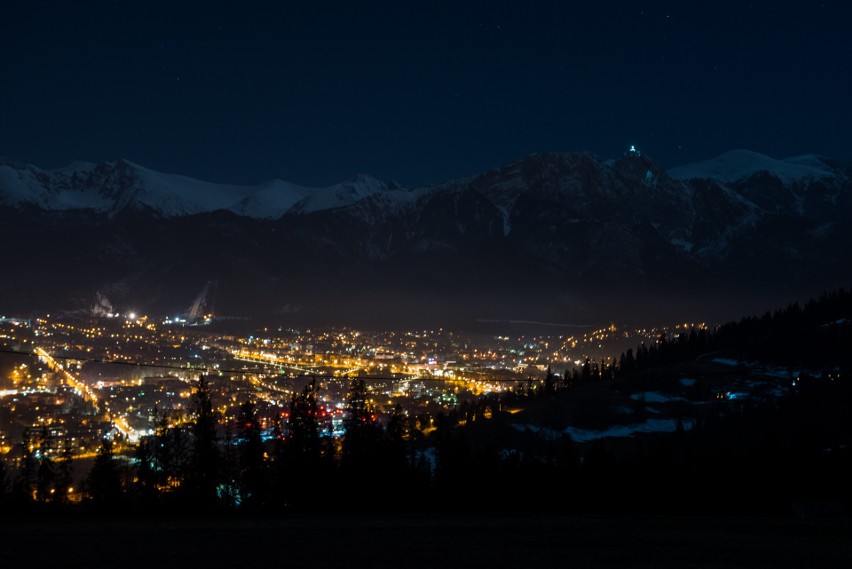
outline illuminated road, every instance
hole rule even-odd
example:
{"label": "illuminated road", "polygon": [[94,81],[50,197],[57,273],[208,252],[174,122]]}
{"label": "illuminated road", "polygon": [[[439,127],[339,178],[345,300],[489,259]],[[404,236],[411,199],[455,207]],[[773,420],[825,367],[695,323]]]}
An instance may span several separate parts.
{"label": "illuminated road", "polygon": [[61,374],[66,383],[81,397],[86,401],[92,404],[98,412],[104,412],[107,418],[122,435],[127,439],[131,441],[138,441],[138,433],[130,427],[125,418],[112,416],[106,405],[102,405],[94,392],[90,387],[80,381],[59,362],[54,359],[47,351],[40,347],[35,347],[35,351],[47,364],[50,369],[57,373]]}
{"label": "illuminated road", "polygon": [[[358,378],[349,376],[351,374],[363,371],[363,368],[355,367],[348,368],[342,371],[338,370],[334,375],[340,377],[332,377],[324,375],[317,369],[304,367],[287,361],[269,352],[256,352],[243,349],[243,350],[231,350],[232,357],[237,360],[255,363],[261,363],[275,366],[282,370],[292,370],[303,376],[316,376],[320,375],[325,379],[339,379],[340,381]],[[407,377],[396,377],[382,378],[390,381],[405,382],[420,380],[441,380],[437,378],[425,377],[414,375],[410,375]],[[274,388],[274,390],[282,390],[279,388]],[[256,383],[253,379],[251,383]]]}
{"label": "illuminated road", "polygon": [[235,351],[231,354],[237,360],[255,363],[260,363],[272,365],[284,369],[294,370],[300,374],[309,375],[314,375],[319,372],[315,369],[305,368],[293,363],[285,361],[271,353],[265,352],[252,352],[245,350]]}

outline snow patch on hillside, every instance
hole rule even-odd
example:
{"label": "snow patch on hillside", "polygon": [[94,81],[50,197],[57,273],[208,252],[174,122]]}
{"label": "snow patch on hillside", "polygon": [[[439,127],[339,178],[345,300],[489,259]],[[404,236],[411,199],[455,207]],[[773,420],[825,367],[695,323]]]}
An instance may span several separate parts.
{"label": "snow patch on hillside", "polygon": [[[598,439],[610,437],[620,438],[631,437],[640,433],[652,433],[673,432],[677,430],[677,419],[650,419],[642,423],[613,426],[604,430],[590,430],[573,427],[566,428],[565,432],[571,436],[572,440],[579,442],[587,442]],[[693,427],[693,422],[689,420],[683,420],[682,423],[685,430],[689,430]]]}
{"label": "snow patch on hillside", "polygon": [[645,392],[630,394],[630,399],[635,400],[633,401],[643,400],[647,403],[665,403],[677,401],[687,401],[684,398],[665,394],[660,392],[649,391]]}

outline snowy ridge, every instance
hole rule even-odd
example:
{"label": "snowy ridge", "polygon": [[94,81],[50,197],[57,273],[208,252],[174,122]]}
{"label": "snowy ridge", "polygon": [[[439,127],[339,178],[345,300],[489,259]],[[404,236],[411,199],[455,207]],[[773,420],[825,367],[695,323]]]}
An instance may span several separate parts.
{"label": "snowy ridge", "polygon": [[[649,419],[640,423],[621,425],[614,425],[602,430],[593,430],[570,426],[561,431],[529,424],[510,423],[511,427],[522,432],[528,431],[534,433],[547,440],[557,440],[564,434],[568,434],[574,442],[584,443],[605,438],[625,438],[641,434],[675,432],[678,427],[678,420],[674,418],[666,418],[662,419]],[[690,430],[693,426],[693,421],[688,419],[680,421],[685,430]]]}
{"label": "snowy ridge", "polygon": [[116,204],[116,210],[122,209],[134,201],[150,207],[168,216],[188,215],[223,209],[230,209],[237,197],[237,204],[249,193],[246,188],[204,182],[185,176],[160,173],[129,162],[129,164],[138,174],[139,193],[131,195],[122,195],[122,201]]}
{"label": "snowy ridge", "polygon": [[110,206],[111,200],[102,192],[94,192],[84,193],[75,191],[73,186],[77,179],[94,169],[94,165],[83,163],[77,163],[76,178],[72,176],[67,167],[62,175],[68,178],[58,183],[46,176],[44,172],[30,165],[19,167],[4,163],[0,165],[0,198],[4,204],[13,206],[32,205],[45,209],[102,209]]}
{"label": "snowy ridge", "polygon": [[293,213],[307,213],[342,207],[350,205],[375,194],[390,192],[399,189],[395,184],[389,184],[368,175],[361,174],[345,182],[324,188],[306,191],[303,198],[293,207]]}
{"label": "snowy ridge", "polygon": [[243,216],[261,219],[276,219],[292,210],[304,213],[346,206],[378,193],[408,194],[407,190],[362,174],[346,182],[323,188],[308,188],[277,179],[254,186],[242,186],[211,183],[180,175],[161,173],[122,159],[118,162],[97,164],[78,162],[53,170],[42,170],[31,165],[20,166],[0,161],[0,204],[15,207],[30,205],[46,210],[63,211],[80,209],[93,210],[112,215],[132,205],[146,206],[164,217],[177,217],[221,210],[227,210]]}
{"label": "snowy ridge", "polygon": [[813,155],[795,156],[780,161],[756,152],[745,150],[732,150],[710,160],[677,167],[667,171],[670,178],[677,180],[702,179],[714,179],[724,183],[730,183],[740,181],[760,172],[767,172],[775,176],[787,186],[797,182],[806,182],[818,179],[838,177],[838,173],[817,156]]}
{"label": "snowy ridge", "polygon": [[235,202],[216,209],[225,209],[244,216],[262,219],[278,218],[289,210],[309,193],[310,189],[280,180],[273,180],[254,187],[244,196]]}
{"label": "snowy ridge", "polygon": [[[471,319],[500,304],[499,319],[543,321],[546,314],[563,314],[566,321],[588,313],[611,320],[612,300],[645,290],[642,305],[650,307],[661,298],[690,298],[686,304],[740,290],[768,291],[787,300],[790,287],[851,280],[850,243],[852,239],[852,188],[844,164],[808,156],[768,162],[774,168],[790,168],[797,175],[833,171],[834,176],[786,185],[772,174],[757,174],[730,184],[712,178],[674,180],[648,156],[627,154],[609,163],[587,153],[553,153],[532,156],[475,176],[410,190],[363,175],[326,188],[308,188],[277,179],[253,186],[217,184],[158,172],[124,161],[95,164],[78,163],[52,171],[0,160],[0,231],[17,241],[27,231],[50,257],[44,271],[63,266],[77,279],[76,299],[102,290],[129,302],[135,297],[162,298],[167,311],[173,310],[163,283],[177,283],[195,293],[194,279],[229,281],[229,303],[265,312],[269,306],[312,306],[317,313],[367,309],[361,298],[388,298],[389,314],[422,309],[407,301],[438,290],[459,314],[468,309]],[[29,302],[32,261],[19,254],[4,274],[2,296],[19,304]],[[54,293],[48,272],[39,280],[58,306],[66,302],[66,286]],[[767,163],[757,154],[738,175]],[[423,308],[430,318],[442,311]]]}
{"label": "snowy ridge", "polygon": [[[736,245],[755,232],[765,220],[783,213],[808,218],[807,238],[825,243],[844,229],[835,213],[848,183],[845,173],[829,160],[809,155],[777,160],[755,152],[735,150],[708,161],[673,169],[668,175],[646,156],[627,156],[607,163],[587,153],[533,155],[512,164],[463,179],[410,190],[363,174],[325,188],[311,188],[276,179],[253,186],[214,184],[185,176],[158,172],[125,160],[98,164],[80,162],[49,171],[0,159],[0,206],[31,207],[51,211],[91,210],[113,217],[120,212],[138,207],[164,219],[226,210],[243,217],[267,220],[325,212],[370,229],[360,244],[349,243],[350,238],[327,230],[323,235],[337,249],[355,246],[370,258],[384,258],[392,250],[459,250],[478,240],[520,239],[526,252],[567,269],[597,270],[576,245],[581,242],[613,259],[617,271],[641,273],[643,261],[636,252],[640,246],[655,248],[665,242],[665,253],[707,264],[739,254]],[[645,183],[649,173],[656,173],[652,187]],[[818,191],[809,191],[815,181],[819,183]]]}

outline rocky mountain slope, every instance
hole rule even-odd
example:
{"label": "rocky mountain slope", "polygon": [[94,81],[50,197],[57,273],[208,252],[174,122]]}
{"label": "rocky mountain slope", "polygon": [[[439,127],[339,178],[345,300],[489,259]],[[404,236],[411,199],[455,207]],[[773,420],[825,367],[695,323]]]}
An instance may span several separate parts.
{"label": "rocky mountain slope", "polygon": [[407,189],[364,176],[328,188],[310,189],[278,180],[252,187],[226,186],[155,172],[131,163],[76,164],[52,171],[0,162],[0,235],[8,250],[0,292],[1,311],[86,307],[99,291],[117,305],[166,313],[185,308],[206,282],[215,281],[217,311],[236,314],[296,313],[306,318],[341,320],[527,318],[566,322],[656,317],[733,315],[759,300],[767,304],[848,284],[852,277],[850,220],[852,191],[848,167],[814,155],[778,160],[741,150],[668,172],[636,151],[607,162],[587,153],[535,155],[480,175],[425,188]]}

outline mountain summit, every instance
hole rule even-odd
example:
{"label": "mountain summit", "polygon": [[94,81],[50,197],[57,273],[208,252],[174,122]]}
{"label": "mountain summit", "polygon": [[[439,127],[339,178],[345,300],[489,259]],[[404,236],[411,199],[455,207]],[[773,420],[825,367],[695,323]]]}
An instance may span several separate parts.
{"label": "mountain summit", "polygon": [[12,245],[0,289],[3,311],[88,305],[98,292],[115,304],[168,313],[188,304],[205,283],[216,280],[219,312],[268,314],[298,305],[305,318],[436,320],[503,317],[587,320],[615,318],[734,315],[756,299],[765,304],[848,284],[852,272],[850,260],[852,195],[849,171],[830,159],[808,155],[780,160],[739,149],[702,163],[666,170],[636,151],[606,162],[589,153],[537,154],[482,174],[429,187],[408,189],[363,175],[327,188],[307,188],[279,180],[249,187],[215,184],[150,170],[127,161],[97,164],[80,163],[54,170],[0,162],[0,238]]}
{"label": "mountain summit", "polygon": [[226,185],[200,181],[186,176],[160,173],[126,160],[96,164],[79,162],[55,170],[43,170],[31,165],[18,165],[8,162],[0,162],[0,203],[16,207],[31,206],[50,211],[89,210],[112,216],[127,208],[147,208],[160,217],[178,217],[221,210],[231,211],[239,215],[261,219],[275,219],[297,205],[303,211],[345,206],[374,193],[398,188],[365,175],[360,175],[346,182],[325,188],[309,188],[276,179],[254,186]]}

